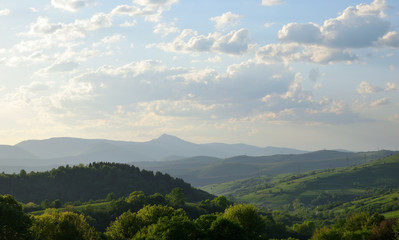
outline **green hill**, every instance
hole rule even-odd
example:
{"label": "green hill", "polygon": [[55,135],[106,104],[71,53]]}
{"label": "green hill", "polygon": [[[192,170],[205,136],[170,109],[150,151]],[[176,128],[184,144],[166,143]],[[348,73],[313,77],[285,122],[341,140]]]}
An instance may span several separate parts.
{"label": "green hill", "polygon": [[285,204],[289,204],[295,201],[305,205],[312,205],[316,206],[336,202],[348,202],[360,198],[364,198],[374,196],[379,192],[383,193],[399,188],[399,154],[382,158],[359,166],[313,171],[297,174],[282,174],[274,177],[266,176],[251,178],[230,182],[205,186],[202,189],[216,195],[225,195],[241,202],[252,203],[260,206],[269,207],[281,206]]}
{"label": "green hill", "polygon": [[82,165],[70,167],[68,166],[59,168],[44,172],[33,172],[27,173],[23,171],[19,174],[0,174],[0,194],[12,194],[18,201],[25,202],[32,202],[39,203],[45,199],[52,201],[59,199],[63,202],[70,201],[86,201],[106,198],[107,194],[112,192],[118,197],[127,196],[134,191],[142,191],[148,195],[156,193],[166,194],[176,187],[182,188],[187,196],[187,200],[194,202],[206,199],[213,198],[213,196],[201,190],[195,189],[181,179],[174,178],[168,175],[158,172],[154,174],[152,171],[141,170],[134,166],[126,164],[110,163],[94,163],[86,166]]}
{"label": "green hill", "polygon": [[382,150],[381,151],[363,152],[356,153],[352,152],[344,152],[328,150],[324,150],[301,154],[282,154],[278,155],[257,157],[245,156],[240,156],[224,159],[209,157],[196,157],[172,161],[154,162],[145,162],[135,163],[135,165],[145,169],[164,172],[176,177],[181,178],[195,186],[202,186],[220,183],[247,178],[265,175],[276,175],[284,173],[297,173],[307,171],[360,165],[398,152]]}

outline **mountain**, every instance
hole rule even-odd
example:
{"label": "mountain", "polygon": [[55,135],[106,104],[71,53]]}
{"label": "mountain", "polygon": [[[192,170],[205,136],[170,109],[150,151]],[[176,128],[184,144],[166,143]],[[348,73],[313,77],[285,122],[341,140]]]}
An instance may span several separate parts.
{"label": "mountain", "polygon": [[0,146],[0,159],[27,159],[36,158],[36,156],[35,156],[29,152],[21,148],[15,146],[1,145]]}
{"label": "mountain", "polygon": [[164,172],[183,179],[195,186],[200,186],[236,180],[251,177],[266,175],[271,176],[284,173],[295,173],[307,171],[357,165],[387,156],[399,152],[395,152],[383,150],[374,152],[362,152],[358,153],[327,150],[313,152],[300,154],[280,154],[276,155],[255,157],[251,156],[237,156],[225,159],[201,156],[171,161],[153,162],[136,162],[135,165],[145,169]]}
{"label": "mountain", "polygon": [[368,197],[381,191],[391,193],[393,189],[399,188],[399,154],[394,155],[390,154],[386,156],[357,166],[311,171],[301,173],[283,174],[275,176],[268,176],[266,175],[217,184],[208,185],[201,188],[202,189],[216,195],[225,195],[240,202],[244,202],[266,207],[276,207],[291,203],[296,201],[307,206],[312,205],[316,206],[321,204],[345,202],[353,201],[357,199]]}
{"label": "mountain", "polygon": [[73,201],[86,201],[100,199],[104,199],[108,194],[112,192],[118,197],[127,196],[134,191],[142,191],[147,195],[158,193],[165,195],[171,192],[174,188],[179,187],[183,189],[189,201],[196,202],[215,197],[205,192],[194,188],[189,184],[180,179],[176,179],[167,174],[155,173],[140,169],[132,165],[115,163],[94,163],[87,166],[59,167],[50,171],[13,174],[0,174],[0,194],[11,194],[18,200],[26,203],[31,201],[40,204],[40,202],[46,199],[52,201],[59,198],[62,202]]}
{"label": "mountain", "polygon": [[14,146],[4,146],[0,147],[0,167],[6,172],[18,172],[23,168],[28,171],[33,170],[48,170],[54,167],[67,164],[74,165],[80,163],[87,164],[91,162],[119,162],[123,163],[136,162],[161,161],[188,158],[198,156],[207,156],[219,158],[225,158],[244,154],[254,156],[262,156],[280,153],[291,154],[303,153],[303,151],[293,149],[283,148],[265,147],[265,148],[242,144],[226,144],[220,143],[198,144],[192,143],[170,135],[164,134],[158,138],[145,142],[116,141],[103,139],[85,139],[64,137],[39,140],[27,140],[19,143]]}

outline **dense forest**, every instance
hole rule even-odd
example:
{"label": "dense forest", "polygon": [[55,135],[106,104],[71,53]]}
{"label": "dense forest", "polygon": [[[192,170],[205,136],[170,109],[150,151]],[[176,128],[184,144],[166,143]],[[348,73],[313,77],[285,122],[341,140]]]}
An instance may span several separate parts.
{"label": "dense forest", "polygon": [[[348,240],[365,239],[376,240],[380,239],[391,240],[399,239],[399,222],[395,219],[385,219],[383,215],[364,213],[355,214],[339,220],[329,226],[321,226],[311,221],[305,221],[289,226],[275,220],[269,212],[262,212],[253,205],[241,204],[233,204],[222,196],[196,203],[189,203],[185,201],[185,197],[181,188],[176,188],[166,195],[147,196],[140,192],[134,192],[128,198],[108,199],[107,206],[115,206],[95,209],[95,204],[90,204],[81,210],[67,205],[61,208],[49,208],[44,211],[25,213],[23,205],[19,203],[10,195],[0,195],[0,240],[18,239],[47,240],[62,239],[75,240],[136,240],[140,239],[155,240],[183,240],[187,239],[198,240],[262,240],[273,239],[302,240],[309,239],[318,240],[341,239]],[[94,226],[97,220],[108,218],[123,207],[124,211],[108,222],[106,228],[99,229]],[[148,204],[156,198],[157,204]]]}
{"label": "dense forest", "polygon": [[108,193],[112,192],[118,197],[129,195],[133,191],[142,191],[146,194],[152,194],[156,193],[167,194],[174,188],[179,187],[183,189],[189,201],[198,201],[206,199],[213,198],[213,196],[204,191],[193,188],[181,179],[171,177],[170,175],[157,172],[155,174],[151,171],[143,170],[131,165],[116,163],[92,163],[86,166],[80,165],[71,167],[67,165],[59,167],[50,171],[42,172],[33,172],[27,173],[23,170],[18,174],[0,174],[0,194],[12,194],[18,201],[39,203],[45,199],[52,201],[59,199],[64,202],[69,201],[84,201],[100,199],[106,197]]}

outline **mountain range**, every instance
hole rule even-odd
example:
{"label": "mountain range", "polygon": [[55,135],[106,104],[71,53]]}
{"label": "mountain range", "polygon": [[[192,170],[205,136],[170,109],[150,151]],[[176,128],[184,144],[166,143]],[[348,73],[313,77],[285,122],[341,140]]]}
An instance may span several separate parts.
{"label": "mountain range", "polygon": [[305,153],[306,151],[288,148],[268,147],[260,147],[243,144],[229,144],[219,143],[197,144],[186,141],[174,136],[164,134],[158,138],[145,142],[140,142],[118,141],[102,139],[92,139],[70,138],[65,137],[40,140],[29,140],[23,141],[13,146],[5,145],[0,145],[0,171],[9,172],[17,172],[22,168],[28,171],[48,170],[61,165],[75,165],[81,163],[86,164],[92,162],[112,162],[127,163],[157,161],[174,160],[188,158],[198,156],[205,156],[219,158],[228,158],[240,155],[259,156],[268,156],[276,154],[296,154]]}

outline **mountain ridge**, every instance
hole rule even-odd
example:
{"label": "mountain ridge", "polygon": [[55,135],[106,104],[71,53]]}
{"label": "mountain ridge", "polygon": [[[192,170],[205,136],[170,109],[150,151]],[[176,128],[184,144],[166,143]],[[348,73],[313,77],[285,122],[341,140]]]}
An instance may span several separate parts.
{"label": "mountain ridge", "polygon": [[[305,151],[289,148],[263,147],[265,148],[243,144],[236,144],[214,143],[196,144],[168,134],[164,134],[157,138],[144,142],[121,141],[104,139],[90,139],[67,137],[56,137],[39,140],[32,139],[19,142],[13,146],[3,145],[7,147],[0,148],[0,166],[13,167],[11,166],[33,167],[41,166],[73,164],[106,161],[126,163],[135,162],[157,161],[181,159],[199,156],[205,156],[221,158],[226,158],[238,155],[264,156],[280,153],[292,154],[307,152]],[[20,154],[16,154],[19,150]]]}

